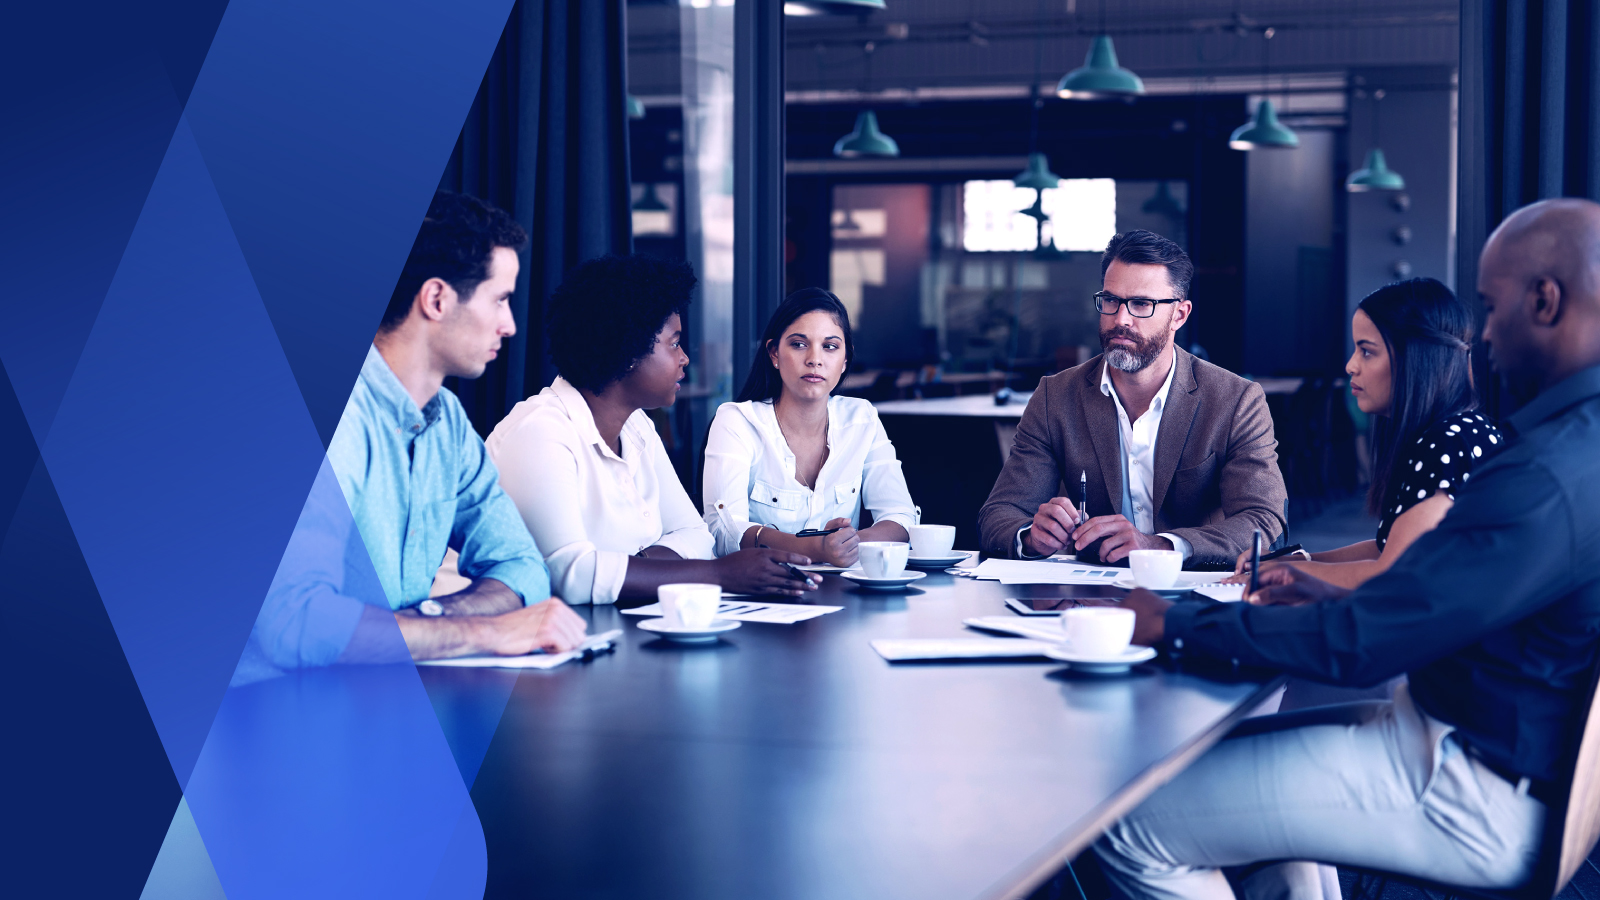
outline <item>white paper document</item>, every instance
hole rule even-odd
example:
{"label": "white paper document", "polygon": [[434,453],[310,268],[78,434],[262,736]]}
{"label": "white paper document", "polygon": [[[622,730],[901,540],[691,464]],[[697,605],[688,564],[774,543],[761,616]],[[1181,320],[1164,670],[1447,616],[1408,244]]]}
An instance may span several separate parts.
{"label": "white paper document", "polygon": [[1095,566],[1068,560],[1008,560],[991,558],[983,561],[975,569],[975,577],[981,580],[997,580],[1004,584],[1110,585],[1128,569],[1105,566]]}
{"label": "white paper document", "polygon": [[1209,584],[1195,588],[1196,593],[1214,600],[1225,602],[1237,602],[1242,601],[1245,584]]}
{"label": "white paper document", "polygon": [[416,665],[431,666],[517,668],[550,669],[582,656],[586,652],[593,652],[608,648],[622,635],[622,629],[614,629],[589,638],[572,651],[555,654],[537,653],[520,656],[477,656],[418,661]]}
{"label": "white paper document", "polygon": [[1033,640],[1060,643],[1065,640],[1065,633],[1061,630],[1058,617],[1039,617],[1032,619],[1024,618],[1013,615],[998,615],[966,618],[962,623],[975,629],[1005,633]]}
{"label": "white paper document", "polygon": [[872,648],[887,661],[942,660],[1044,657],[1047,644],[1039,641],[1010,638],[949,638],[945,639],[877,639],[870,642]]}
{"label": "white paper document", "polygon": [[[809,605],[736,601],[724,601],[719,605],[716,618],[775,624],[791,624],[841,610],[843,606]],[[647,606],[619,611],[624,615],[647,616],[662,616],[662,610],[658,602]]]}

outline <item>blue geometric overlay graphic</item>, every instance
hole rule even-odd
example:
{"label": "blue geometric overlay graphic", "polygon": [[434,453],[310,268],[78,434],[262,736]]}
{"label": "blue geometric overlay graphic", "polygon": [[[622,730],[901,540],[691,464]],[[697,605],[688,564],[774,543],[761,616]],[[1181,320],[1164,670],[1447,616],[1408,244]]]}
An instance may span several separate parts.
{"label": "blue geometric overlay graphic", "polygon": [[178,885],[231,897],[481,897],[487,869],[483,831],[467,793],[512,681],[495,677],[482,705],[483,722],[455,723],[449,743],[413,665],[331,666],[234,679],[274,578],[296,562],[286,549],[325,463],[324,450],[506,19],[512,0],[440,3],[333,0],[191,0],[150,4],[11,4],[0,17],[15,40],[0,64],[8,131],[0,151],[10,224],[0,254],[12,282],[0,344],[5,383],[0,402],[0,553],[17,647],[8,647],[7,673],[21,690],[7,761],[30,777],[6,795],[26,834],[5,848],[9,885],[29,896],[170,896]]}

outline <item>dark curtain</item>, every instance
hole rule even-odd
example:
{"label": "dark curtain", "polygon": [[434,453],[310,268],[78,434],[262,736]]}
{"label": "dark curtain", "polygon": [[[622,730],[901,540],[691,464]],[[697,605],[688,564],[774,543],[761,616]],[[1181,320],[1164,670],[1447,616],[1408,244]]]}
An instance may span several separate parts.
{"label": "dark curtain", "polygon": [[479,380],[450,379],[446,385],[457,394],[479,433],[486,435],[514,404],[553,381],[544,326],[546,298],[576,263],[610,252],[632,252],[627,109],[625,0],[517,0],[439,186],[474,195],[509,211],[529,232],[513,304],[518,331]]}
{"label": "dark curtain", "polygon": [[[1513,210],[1539,199],[1566,196],[1600,199],[1600,119],[1594,107],[1600,96],[1600,0],[1462,0],[1461,26],[1457,286],[1462,298],[1476,298],[1477,258],[1489,233]],[[1511,410],[1501,408],[1502,395],[1487,371],[1481,347],[1477,348],[1477,372],[1492,414],[1502,417]]]}

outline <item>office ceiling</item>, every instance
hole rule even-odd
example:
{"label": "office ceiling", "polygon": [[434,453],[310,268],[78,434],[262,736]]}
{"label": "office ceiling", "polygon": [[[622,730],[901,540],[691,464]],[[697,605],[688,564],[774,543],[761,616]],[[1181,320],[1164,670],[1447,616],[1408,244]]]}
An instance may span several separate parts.
{"label": "office ceiling", "polygon": [[[1136,71],[1159,93],[1250,89],[1261,82],[1265,62],[1278,80],[1294,72],[1312,90],[1355,69],[1406,67],[1455,68],[1458,55],[1458,1],[1438,0],[1119,0],[887,0],[887,9],[869,14],[787,18],[787,75],[792,102],[827,102],[862,93],[909,93],[932,97],[1026,90],[1037,78],[1049,89],[1063,73],[1082,64],[1093,34],[1111,33],[1122,64]],[[636,95],[665,95],[677,92],[677,55],[680,9],[676,3],[636,2],[630,4],[630,78]]]}

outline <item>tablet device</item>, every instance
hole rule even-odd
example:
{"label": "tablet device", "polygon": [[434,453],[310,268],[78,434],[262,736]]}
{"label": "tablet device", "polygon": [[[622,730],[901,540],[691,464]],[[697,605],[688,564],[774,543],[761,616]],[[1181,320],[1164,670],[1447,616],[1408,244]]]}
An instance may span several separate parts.
{"label": "tablet device", "polygon": [[1103,601],[1120,601],[1127,595],[1127,590],[1110,586],[1098,585],[1069,587],[1069,596],[1048,597],[1006,598],[1006,605],[1019,615],[1034,616],[1045,616],[1058,615],[1063,611],[1082,604],[1077,601],[1088,599]]}

